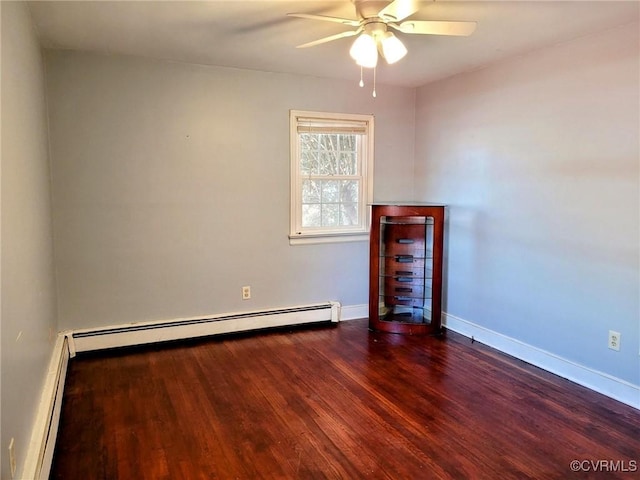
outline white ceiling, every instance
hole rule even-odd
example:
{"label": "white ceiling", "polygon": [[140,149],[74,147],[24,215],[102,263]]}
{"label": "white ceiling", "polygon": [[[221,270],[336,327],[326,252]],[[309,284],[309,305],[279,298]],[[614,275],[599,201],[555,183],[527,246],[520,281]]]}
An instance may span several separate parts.
{"label": "white ceiling", "polygon": [[[129,55],[193,63],[346,79],[358,81],[360,72],[347,53],[353,39],[347,38],[305,49],[295,49],[297,45],[350,29],[335,23],[287,17],[288,12],[310,13],[355,18],[354,5],[348,0],[300,1],[270,0],[224,0],[220,1],[59,1],[28,2],[43,47]],[[477,29],[471,37],[446,37],[398,34],[409,50],[409,54],[397,64],[390,66],[380,62],[377,73],[378,82],[401,86],[415,87],[462,72],[480,68],[485,65],[592,33],[639,20],[640,5],[638,1],[488,1],[425,0],[412,19],[429,20],[471,20],[479,22]]]}

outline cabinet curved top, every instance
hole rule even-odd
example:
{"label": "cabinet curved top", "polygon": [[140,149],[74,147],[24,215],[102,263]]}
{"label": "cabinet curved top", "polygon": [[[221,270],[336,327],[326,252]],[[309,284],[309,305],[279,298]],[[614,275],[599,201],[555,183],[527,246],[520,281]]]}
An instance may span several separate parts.
{"label": "cabinet curved top", "polygon": [[432,202],[405,201],[390,201],[388,202],[376,201],[369,204],[369,205],[374,206],[398,206],[421,207],[446,207],[447,205],[442,203]]}

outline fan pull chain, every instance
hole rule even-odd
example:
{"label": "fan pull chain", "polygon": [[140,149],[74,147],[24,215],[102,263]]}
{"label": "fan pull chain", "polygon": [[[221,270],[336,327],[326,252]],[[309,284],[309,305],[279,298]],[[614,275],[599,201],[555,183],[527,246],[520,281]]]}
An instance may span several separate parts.
{"label": "fan pull chain", "polygon": [[376,77],[377,67],[374,67],[374,71],[373,86],[373,90],[372,95],[375,99],[376,95],[377,97],[376,92]]}
{"label": "fan pull chain", "polygon": [[360,80],[359,85],[361,88],[364,87],[363,76],[363,68],[361,65]]}

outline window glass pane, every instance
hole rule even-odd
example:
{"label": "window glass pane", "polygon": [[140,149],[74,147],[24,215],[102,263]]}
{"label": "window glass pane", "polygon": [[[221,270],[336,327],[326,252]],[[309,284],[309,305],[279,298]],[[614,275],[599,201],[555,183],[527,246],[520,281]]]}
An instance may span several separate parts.
{"label": "window glass pane", "polygon": [[338,150],[338,134],[320,134],[320,145],[321,149],[328,151],[334,151]]}
{"label": "window glass pane", "polygon": [[334,174],[334,170],[332,157],[331,152],[321,151],[319,154],[319,166],[318,173],[321,175],[330,175]]}
{"label": "window glass pane", "polygon": [[310,175],[318,173],[318,153],[315,151],[304,150],[301,152],[300,173],[303,175]]}
{"label": "window glass pane", "polygon": [[302,203],[320,203],[320,182],[313,180],[304,180],[302,186]]}
{"label": "window glass pane", "polygon": [[339,205],[335,204],[322,204],[322,226],[335,226],[339,225]]}
{"label": "window glass pane", "polygon": [[358,203],[344,203],[340,205],[340,225],[345,226],[353,226],[359,224],[358,207]]}
{"label": "window glass pane", "polygon": [[355,151],[356,147],[356,135],[352,134],[346,135],[348,134],[341,134],[340,137],[340,150],[345,151]]}
{"label": "window glass pane", "polygon": [[357,157],[355,152],[343,152],[340,152],[339,163],[338,167],[340,175],[353,175],[357,174]]}
{"label": "window glass pane", "polygon": [[321,226],[321,210],[319,204],[303,204],[302,207],[302,227],[317,227]]}
{"label": "window glass pane", "polygon": [[317,150],[318,146],[318,134],[303,133],[299,135],[301,144],[301,150]]}
{"label": "window glass pane", "polygon": [[325,181],[322,181],[322,203],[334,203],[340,201],[340,181],[329,180]]}
{"label": "window glass pane", "polygon": [[341,189],[340,198],[342,202],[357,203],[359,198],[359,180],[342,180],[341,183]]}

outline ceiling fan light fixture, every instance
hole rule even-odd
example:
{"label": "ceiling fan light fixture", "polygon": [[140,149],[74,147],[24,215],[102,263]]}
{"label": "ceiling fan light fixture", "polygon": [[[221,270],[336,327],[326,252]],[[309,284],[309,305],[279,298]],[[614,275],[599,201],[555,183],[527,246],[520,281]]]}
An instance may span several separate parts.
{"label": "ceiling fan light fixture", "polygon": [[407,50],[403,43],[391,32],[386,32],[381,38],[380,43],[383,55],[388,64],[392,64],[395,63],[401,59],[407,54]]}
{"label": "ceiling fan light fixture", "polygon": [[350,50],[350,55],[356,62],[359,65],[366,68],[374,68],[377,64],[378,55],[376,42],[374,38],[367,33],[362,33],[354,42]]}

